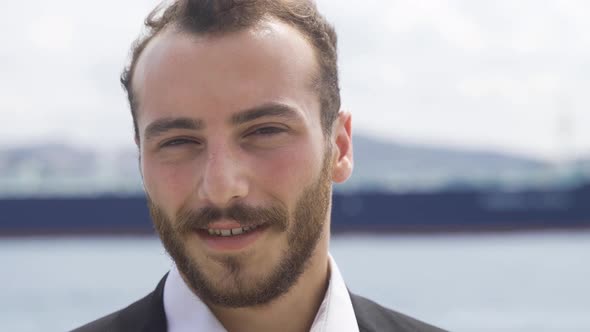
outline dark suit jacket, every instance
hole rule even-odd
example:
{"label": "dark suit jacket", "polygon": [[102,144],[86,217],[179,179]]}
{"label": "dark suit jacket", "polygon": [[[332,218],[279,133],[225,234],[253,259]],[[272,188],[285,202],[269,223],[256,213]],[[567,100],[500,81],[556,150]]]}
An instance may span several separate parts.
{"label": "dark suit jacket", "polygon": [[[166,275],[159,283],[154,291],[143,298],[125,308],[76,329],[71,332],[166,332],[167,326],[163,303],[163,292]],[[351,299],[360,332],[375,332],[380,331],[403,332],[443,332],[445,331],[383,307],[367,299],[351,293]]]}

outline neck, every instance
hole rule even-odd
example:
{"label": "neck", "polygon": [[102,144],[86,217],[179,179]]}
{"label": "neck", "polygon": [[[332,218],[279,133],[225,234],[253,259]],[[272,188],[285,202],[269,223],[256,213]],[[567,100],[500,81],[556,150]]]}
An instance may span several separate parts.
{"label": "neck", "polygon": [[312,325],[318,310],[324,298],[329,282],[329,269],[327,251],[327,241],[320,241],[310,261],[307,269],[301,276],[295,285],[285,294],[265,305],[245,308],[230,308],[209,306],[212,312],[229,332],[262,332],[271,331],[294,332],[309,331]]}

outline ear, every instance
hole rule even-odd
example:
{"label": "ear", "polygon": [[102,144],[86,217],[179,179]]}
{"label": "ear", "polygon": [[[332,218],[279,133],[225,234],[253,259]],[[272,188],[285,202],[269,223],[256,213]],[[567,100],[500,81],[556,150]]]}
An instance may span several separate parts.
{"label": "ear", "polygon": [[353,167],[353,150],[352,141],[351,116],[350,112],[340,111],[337,119],[333,128],[334,145],[332,171],[332,180],[337,183],[341,183],[346,181],[352,173]]}

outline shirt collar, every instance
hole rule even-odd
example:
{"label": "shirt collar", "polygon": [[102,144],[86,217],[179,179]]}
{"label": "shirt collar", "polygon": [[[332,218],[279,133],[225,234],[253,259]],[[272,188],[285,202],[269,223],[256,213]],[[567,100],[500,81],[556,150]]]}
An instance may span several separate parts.
{"label": "shirt collar", "polygon": [[[190,289],[185,283],[177,269],[174,265],[165,282],[163,299],[166,318],[169,332],[207,331],[214,332],[227,332],[210,310]],[[358,332],[358,326],[348,290],[340,272],[333,258],[329,254],[330,278],[328,288],[309,332]]]}

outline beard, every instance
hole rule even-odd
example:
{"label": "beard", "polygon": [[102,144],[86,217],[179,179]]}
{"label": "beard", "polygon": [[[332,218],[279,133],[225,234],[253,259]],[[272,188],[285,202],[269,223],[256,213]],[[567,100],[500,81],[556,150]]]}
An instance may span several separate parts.
{"label": "beard", "polygon": [[[305,271],[319,241],[323,235],[331,202],[331,179],[330,175],[331,163],[331,148],[325,154],[319,179],[303,190],[295,204],[293,211],[289,212],[283,204],[277,203],[263,207],[254,207],[243,205],[233,205],[224,210],[213,207],[207,207],[194,211],[184,205],[176,214],[175,220],[171,220],[156,203],[147,197],[149,210],[155,227],[166,250],[173,260],[186,283],[201,300],[207,304],[231,308],[236,308],[268,304],[288,291]],[[184,240],[197,229],[206,227],[209,223],[222,218],[232,219],[240,223],[242,227],[263,223],[268,227],[265,231],[274,229],[279,233],[286,233],[287,246],[282,252],[278,263],[268,272],[256,278],[246,278],[244,271],[247,263],[238,255],[224,255],[220,257],[205,256],[206,261],[211,264],[219,264],[223,269],[223,275],[216,275],[207,268],[207,264],[199,264],[191,253]]]}

